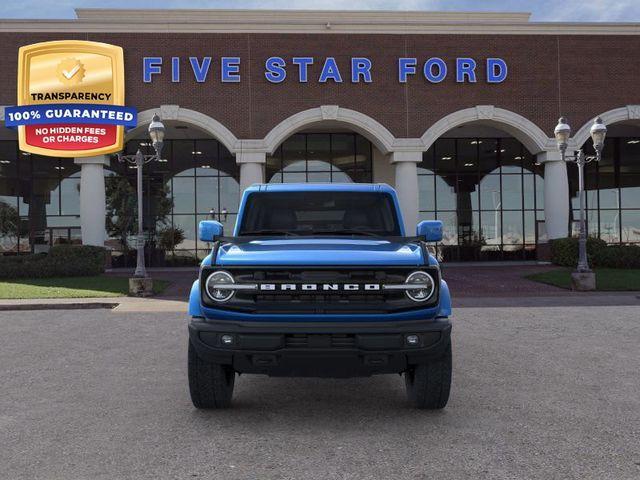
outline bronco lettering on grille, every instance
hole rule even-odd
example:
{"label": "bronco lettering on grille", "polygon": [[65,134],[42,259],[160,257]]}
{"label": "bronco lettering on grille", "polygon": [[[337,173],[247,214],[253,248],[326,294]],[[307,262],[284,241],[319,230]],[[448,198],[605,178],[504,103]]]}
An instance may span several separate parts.
{"label": "bronco lettering on grille", "polygon": [[314,291],[335,291],[340,292],[363,291],[380,291],[382,288],[380,284],[352,284],[326,283],[322,284],[310,283],[301,284],[285,283],[279,284],[267,283],[259,284],[259,290],[263,292],[297,291],[313,292]]}

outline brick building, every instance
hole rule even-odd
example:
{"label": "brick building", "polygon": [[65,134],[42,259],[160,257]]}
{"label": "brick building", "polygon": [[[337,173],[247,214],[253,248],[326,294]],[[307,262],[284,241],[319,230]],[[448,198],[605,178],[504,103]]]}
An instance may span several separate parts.
{"label": "brick building", "polygon": [[[566,116],[573,128],[570,148],[591,150],[589,132],[593,118],[600,115],[609,130],[601,163],[587,166],[588,231],[610,243],[640,243],[640,60],[640,23],[530,23],[528,13],[472,13],[188,10],[158,11],[79,9],[74,20],[0,20],[0,105],[15,105],[18,47],[46,40],[83,39],[123,46],[125,58],[126,104],[139,110],[139,127],[127,133],[127,152],[148,148],[145,128],[156,111],[168,128],[163,161],[145,166],[145,220],[151,239],[168,226],[183,229],[186,239],[169,253],[176,263],[194,261],[208,250],[196,240],[197,221],[209,217],[233,224],[241,190],[253,182],[386,182],[398,189],[407,226],[412,229],[419,218],[441,218],[445,223],[444,255],[451,260],[534,259],[540,243],[574,233],[578,207],[576,166],[562,162],[552,133],[559,116]],[[40,157],[19,152],[15,131],[2,127],[0,138],[0,201],[7,216],[19,218],[18,227],[0,229],[0,252],[39,251],[59,242],[107,243],[117,256],[122,247],[104,225],[110,182],[135,178],[135,171],[107,156],[80,160]],[[171,199],[171,210],[158,212],[158,194]]]}

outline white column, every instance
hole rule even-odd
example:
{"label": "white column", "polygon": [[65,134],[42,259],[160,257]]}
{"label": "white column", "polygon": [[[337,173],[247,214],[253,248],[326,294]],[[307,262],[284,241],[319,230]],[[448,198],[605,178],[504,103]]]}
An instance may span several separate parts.
{"label": "white column", "polygon": [[395,168],[395,188],[397,192],[405,226],[405,234],[410,236],[415,235],[416,226],[418,218],[419,201],[418,196],[419,194],[418,187],[417,164],[422,161],[422,151],[402,151],[391,153],[391,162]]}
{"label": "white column", "polygon": [[240,188],[241,192],[254,183],[264,183],[264,166],[266,162],[266,156],[265,152],[236,152],[236,161],[240,166]]}
{"label": "white column", "polygon": [[105,155],[101,156],[82,158],[77,158],[73,161],[81,167],[80,196],[80,213],[82,241],[83,245],[87,245],[104,246],[105,236],[105,225],[106,209],[105,186],[103,167],[109,165],[109,158]]}
{"label": "white column", "polygon": [[538,162],[544,164],[544,192],[545,214],[545,222],[548,239],[564,238],[568,236],[569,210],[569,189],[566,162],[562,161],[560,152],[551,151],[549,152],[543,152],[537,155]]}

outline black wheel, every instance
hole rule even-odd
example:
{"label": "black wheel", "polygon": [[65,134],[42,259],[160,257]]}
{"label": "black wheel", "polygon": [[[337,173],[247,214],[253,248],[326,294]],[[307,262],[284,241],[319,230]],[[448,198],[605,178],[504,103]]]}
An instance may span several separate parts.
{"label": "black wheel", "polygon": [[425,409],[441,409],[445,407],[449,398],[452,373],[452,361],[451,344],[449,344],[443,356],[438,359],[426,363],[420,364],[414,366],[404,373],[407,396],[416,408]]}
{"label": "black wheel", "polygon": [[230,406],[233,393],[235,378],[235,371],[229,366],[207,362],[200,358],[191,342],[189,342],[188,357],[188,371],[190,395],[193,404],[196,408],[205,409],[226,408]]}

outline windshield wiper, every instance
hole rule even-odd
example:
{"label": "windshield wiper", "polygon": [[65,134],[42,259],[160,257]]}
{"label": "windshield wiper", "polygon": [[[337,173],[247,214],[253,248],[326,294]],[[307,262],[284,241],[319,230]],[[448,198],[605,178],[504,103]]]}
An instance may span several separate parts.
{"label": "windshield wiper", "polygon": [[261,230],[245,231],[240,232],[240,236],[263,235],[274,235],[295,236],[300,236],[296,233],[291,231],[284,230],[268,229],[259,229]]}
{"label": "windshield wiper", "polygon": [[354,229],[340,229],[338,230],[319,230],[314,232],[315,234],[324,235],[359,235],[376,237],[380,237],[382,235],[366,231]]}

